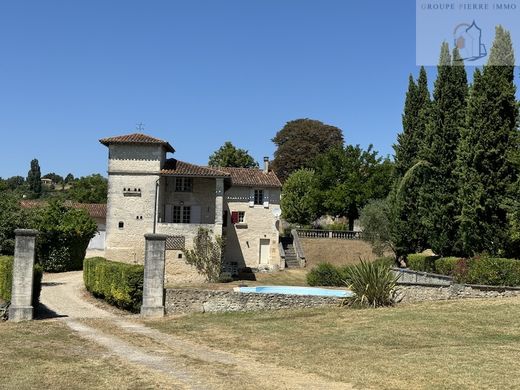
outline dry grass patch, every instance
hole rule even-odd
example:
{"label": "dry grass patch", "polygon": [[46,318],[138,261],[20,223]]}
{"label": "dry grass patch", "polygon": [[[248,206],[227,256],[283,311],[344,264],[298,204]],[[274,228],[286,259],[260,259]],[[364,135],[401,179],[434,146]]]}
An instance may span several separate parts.
{"label": "dry grass patch", "polygon": [[218,348],[230,351],[250,354],[259,360],[310,372],[333,380],[351,383],[361,388],[437,389],[470,388],[515,388],[520,382],[520,371],[515,369],[520,356],[520,328],[517,323],[520,316],[520,298],[491,300],[473,300],[427,303],[372,310],[356,310],[340,308],[256,313],[238,313],[193,315],[175,319],[147,322],[150,326]]}
{"label": "dry grass patch", "polygon": [[64,323],[53,321],[34,321],[22,323],[0,323],[0,335],[2,342],[2,347],[0,351],[0,388],[5,389],[35,389],[39,388],[66,389],[118,388],[131,389],[168,388],[167,379],[158,375],[147,373],[137,367],[128,365],[109,355],[107,351],[100,347],[75,335]]}

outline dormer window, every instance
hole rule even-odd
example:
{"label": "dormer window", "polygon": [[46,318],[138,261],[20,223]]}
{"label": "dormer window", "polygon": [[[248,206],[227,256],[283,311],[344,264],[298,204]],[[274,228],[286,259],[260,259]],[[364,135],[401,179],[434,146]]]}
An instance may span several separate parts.
{"label": "dormer window", "polygon": [[175,180],[175,192],[192,192],[193,182],[192,178],[188,177],[176,177]]}

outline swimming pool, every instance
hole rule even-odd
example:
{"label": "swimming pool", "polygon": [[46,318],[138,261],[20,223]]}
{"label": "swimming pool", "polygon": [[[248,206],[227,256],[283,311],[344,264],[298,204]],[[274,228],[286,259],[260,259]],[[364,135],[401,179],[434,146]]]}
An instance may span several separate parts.
{"label": "swimming pool", "polygon": [[246,293],[276,294],[296,295],[313,296],[336,297],[349,297],[353,296],[353,292],[346,290],[331,289],[308,287],[286,286],[258,286],[254,287],[238,287],[234,288],[234,291]]}

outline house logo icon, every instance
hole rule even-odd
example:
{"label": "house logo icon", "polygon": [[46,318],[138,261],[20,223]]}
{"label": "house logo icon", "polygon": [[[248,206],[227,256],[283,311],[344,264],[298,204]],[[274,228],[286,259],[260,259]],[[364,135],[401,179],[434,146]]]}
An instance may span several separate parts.
{"label": "house logo icon", "polygon": [[488,55],[487,54],[486,46],[482,42],[482,31],[473,20],[472,24],[465,23],[461,23],[456,26],[453,33],[454,39],[454,44],[458,49],[463,61],[475,61]]}

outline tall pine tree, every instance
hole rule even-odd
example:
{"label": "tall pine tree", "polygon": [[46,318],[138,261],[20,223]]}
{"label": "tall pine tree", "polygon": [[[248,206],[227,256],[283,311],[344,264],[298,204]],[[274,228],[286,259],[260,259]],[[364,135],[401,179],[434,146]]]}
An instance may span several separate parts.
{"label": "tall pine tree", "polygon": [[509,32],[498,26],[488,62],[482,72],[477,69],[474,75],[474,81],[469,95],[466,125],[462,133],[458,154],[458,168],[461,208],[459,234],[464,254],[469,255],[486,252],[496,255],[502,253],[509,239],[508,234],[507,207],[511,192],[512,184],[516,179],[517,171],[511,159],[516,147],[516,122],[518,113],[515,96],[514,73],[514,54]]}
{"label": "tall pine tree", "polygon": [[456,154],[461,132],[465,122],[467,83],[466,71],[457,49],[453,51],[452,57],[447,43],[442,43],[438,69],[438,75],[435,83],[431,108],[426,128],[423,147],[419,153],[420,159],[429,163],[429,168],[425,173],[425,181],[420,188],[419,209],[422,218],[421,223],[426,229],[429,245],[434,252],[441,255],[451,254],[456,246],[457,236],[456,217],[458,213],[458,185],[456,173]]}

